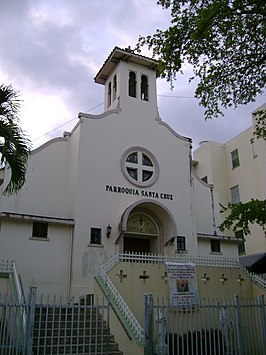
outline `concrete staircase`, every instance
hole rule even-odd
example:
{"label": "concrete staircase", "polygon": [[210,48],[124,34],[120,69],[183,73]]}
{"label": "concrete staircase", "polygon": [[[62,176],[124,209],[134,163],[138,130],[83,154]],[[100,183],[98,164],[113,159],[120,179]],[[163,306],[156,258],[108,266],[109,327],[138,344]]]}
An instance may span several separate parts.
{"label": "concrete staircase", "polygon": [[103,318],[104,308],[87,305],[85,301],[78,304],[59,306],[46,305],[36,306],[34,324],[33,345],[32,354],[81,354],[85,355],[89,354],[94,355],[104,354],[115,355],[123,355],[119,350],[118,345],[114,340],[114,336],[110,334],[107,323]]}

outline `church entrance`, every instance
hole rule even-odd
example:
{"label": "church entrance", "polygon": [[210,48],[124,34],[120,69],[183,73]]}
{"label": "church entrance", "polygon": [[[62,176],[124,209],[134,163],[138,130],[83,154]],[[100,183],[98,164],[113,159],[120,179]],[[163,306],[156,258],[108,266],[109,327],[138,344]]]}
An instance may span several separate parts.
{"label": "church entrance", "polygon": [[172,237],[177,235],[177,230],[175,220],[169,210],[158,201],[142,200],[134,203],[126,208],[121,216],[120,227],[121,232],[116,240],[116,244],[119,244],[119,252],[146,253],[151,253],[164,255],[165,249],[165,243]]}
{"label": "church entrance", "polygon": [[145,213],[132,213],[129,217],[127,223],[127,228],[124,235],[124,252],[143,253],[148,253],[152,252],[154,253],[158,252],[158,243],[159,231],[158,227],[156,223],[152,217]]}
{"label": "church entrance", "polygon": [[124,240],[124,251],[127,252],[132,252],[136,253],[139,252],[146,253],[150,252],[150,241],[149,239],[145,239],[130,237],[125,237]]}

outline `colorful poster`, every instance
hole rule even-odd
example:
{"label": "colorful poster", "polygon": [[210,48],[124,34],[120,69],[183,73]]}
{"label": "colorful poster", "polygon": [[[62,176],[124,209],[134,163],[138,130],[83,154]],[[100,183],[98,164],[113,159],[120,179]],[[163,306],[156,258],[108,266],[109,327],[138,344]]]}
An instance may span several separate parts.
{"label": "colorful poster", "polygon": [[168,280],[170,297],[170,305],[175,306],[179,306],[183,307],[190,306],[195,306],[199,304],[199,298],[197,282],[196,271],[196,267],[194,263],[182,263],[166,262],[166,267],[168,276]]}

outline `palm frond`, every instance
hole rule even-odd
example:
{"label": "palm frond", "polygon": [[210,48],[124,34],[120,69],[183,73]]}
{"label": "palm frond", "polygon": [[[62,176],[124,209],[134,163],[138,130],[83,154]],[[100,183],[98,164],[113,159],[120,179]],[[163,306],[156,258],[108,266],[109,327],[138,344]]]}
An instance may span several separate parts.
{"label": "palm frond", "polygon": [[7,164],[9,169],[11,170],[11,178],[6,188],[3,193],[9,195],[17,192],[22,187],[25,182],[26,176],[27,164],[31,149],[31,143],[21,128],[18,123],[19,119],[19,112],[21,101],[18,97],[18,93],[13,89],[11,85],[7,86],[1,85],[0,88],[0,134],[1,140],[0,145],[1,163]]}

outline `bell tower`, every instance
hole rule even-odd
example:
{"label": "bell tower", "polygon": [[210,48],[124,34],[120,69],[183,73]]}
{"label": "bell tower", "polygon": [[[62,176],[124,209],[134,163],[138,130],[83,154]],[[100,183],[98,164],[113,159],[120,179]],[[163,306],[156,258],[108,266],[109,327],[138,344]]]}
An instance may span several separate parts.
{"label": "bell tower", "polygon": [[105,87],[104,112],[115,108],[119,105],[123,110],[132,109],[142,110],[152,113],[157,114],[157,104],[156,79],[158,75],[157,66],[157,62],[154,60],[135,53],[129,49],[123,49],[115,47],[95,77],[95,82],[106,86]]}

